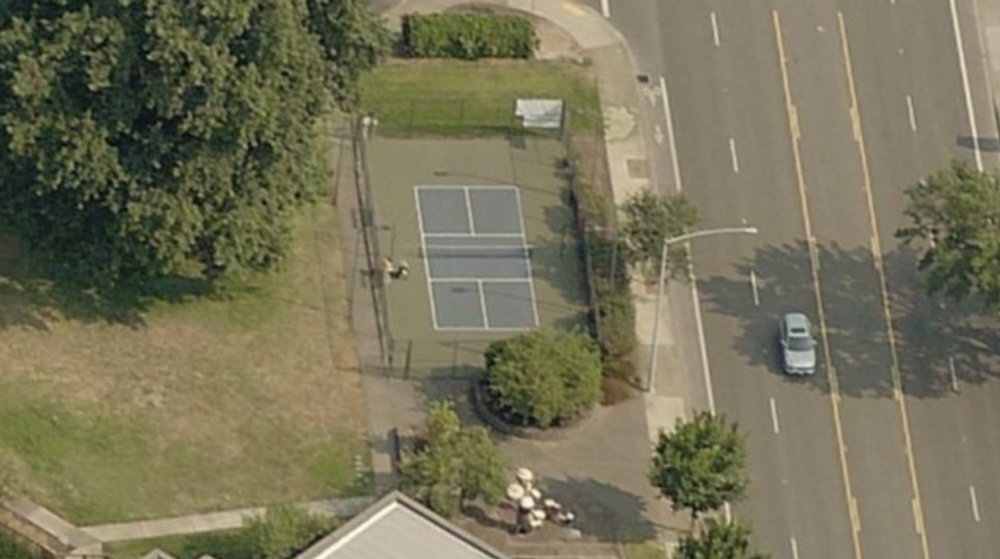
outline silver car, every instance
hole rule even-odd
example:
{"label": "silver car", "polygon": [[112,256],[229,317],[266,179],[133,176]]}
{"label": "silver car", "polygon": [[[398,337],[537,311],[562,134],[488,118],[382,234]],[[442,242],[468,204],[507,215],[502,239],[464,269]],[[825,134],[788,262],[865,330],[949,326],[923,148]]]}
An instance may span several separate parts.
{"label": "silver car", "polygon": [[785,372],[790,375],[813,375],[816,367],[816,347],[817,343],[812,334],[812,326],[808,318],[804,313],[792,313],[784,314],[780,326],[780,339],[782,354],[782,363]]}

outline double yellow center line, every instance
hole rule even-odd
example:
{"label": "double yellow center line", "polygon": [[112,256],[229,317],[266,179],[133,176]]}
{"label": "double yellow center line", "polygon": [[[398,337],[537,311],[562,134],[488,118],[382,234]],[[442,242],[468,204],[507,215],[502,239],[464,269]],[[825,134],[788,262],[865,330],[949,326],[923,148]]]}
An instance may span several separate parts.
{"label": "double yellow center line", "polygon": [[[810,217],[807,187],[803,170],[802,158],[799,144],[801,133],[797,109],[792,99],[779,13],[773,10],[773,20],[795,168],[805,232],[808,244],[813,284],[824,352],[824,358],[830,386],[830,395],[838,452],[845,490],[845,500],[850,521],[853,546],[856,559],[862,559],[860,540],[861,527],[857,501],[853,493],[839,408],[840,392],[837,374],[832,364],[830,346],[819,273],[820,267],[816,239],[813,233]],[[882,261],[882,255],[872,193],[870,175],[855,87],[846,30],[842,13],[838,12],[838,22],[851,102],[849,113],[861,163],[863,179],[862,187],[866,195],[871,231],[871,243],[874,265],[879,276],[884,316],[889,338],[892,363],[891,373],[895,400],[899,405],[902,418],[904,442],[911,482],[912,504],[916,530],[920,537],[924,558],[929,559],[929,554],[904,397],[902,393],[894,331]]]}

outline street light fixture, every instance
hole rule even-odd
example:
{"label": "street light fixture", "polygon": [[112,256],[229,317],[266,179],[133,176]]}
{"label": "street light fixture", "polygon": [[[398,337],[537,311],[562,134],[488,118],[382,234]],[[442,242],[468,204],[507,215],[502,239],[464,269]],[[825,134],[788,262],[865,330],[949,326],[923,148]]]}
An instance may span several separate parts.
{"label": "street light fixture", "polygon": [[755,235],[759,230],[755,227],[729,227],[722,228],[702,230],[664,239],[661,254],[655,317],[652,338],[652,350],[646,385],[646,392],[653,392],[655,388],[655,375],[657,367],[659,325],[661,321],[661,312],[664,293],[664,286],[666,278],[666,265],[669,245],[708,236],[735,234],[744,234]]}

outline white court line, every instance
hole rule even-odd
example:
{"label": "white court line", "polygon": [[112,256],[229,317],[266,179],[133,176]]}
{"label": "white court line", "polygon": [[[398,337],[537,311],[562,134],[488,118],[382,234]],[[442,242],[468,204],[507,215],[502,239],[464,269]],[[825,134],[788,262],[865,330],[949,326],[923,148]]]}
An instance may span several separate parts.
{"label": "white court line", "polygon": [[452,282],[457,283],[474,283],[480,281],[487,283],[528,283],[532,280],[526,278],[457,278],[447,277],[449,278],[432,278],[431,281],[439,284]]}
{"label": "white court line", "polygon": [[529,278],[528,279],[531,292],[531,298],[533,317],[533,322],[534,326],[538,326],[538,320],[537,297],[535,291],[533,279],[533,274],[530,255],[527,243],[523,208],[519,190],[515,188],[515,198],[516,196],[518,214],[522,236],[522,243],[525,253],[525,262]]}
{"label": "white court line", "polygon": [[908,112],[910,126],[912,131],[917,131],[917,127],[914,107],[911,95],[906,95],[906,100]]}
{"label": "white court line", "polygon": [[482,280],[478,280],[477,283],[478,292],[480,301],[480,305],[483,318],[484,329],[488,330],[490,329],[488,316],[485,297],[485,292]]}
{"label": "white court line", "polygon": [[731,155],[732,166],[735,173],[739,173],[739,163],[736,148],[734,137],[729,139],[729,144]]}
{"label": "white court line", "polygon": [[962,44],[962,36],[957,13],[957,9],[955,0],[950,0],[950,7],[954,33],[959,59],[959,63],[964,92],[965,101],[967,108],[968,118],[977,168],[981,173],[984,169],[980,149],[980,145],[973,104],[971,94],[965,56]]}
{"label": "white court line", "polygon": [[[435,330],[439,329],[432,286],[432,280],[429,269],[430,265],[428,260],[423,266],[425,274],[430,311],[433,326]],[[422,221],[421,205],[419,193],[422,187],[414,187],[414,197],[416,208],[418,227],[421,238],[421,246],[424,247],[426,246],[425,242],[424,225]]]}
{"label": "white court line", "polygon": [[794,536],[790,538],[792,554],[793,559],[799,559],[799,554],[798,549],[797,542]]}
{"label": "white court line", "polygon": [[443,327],[439,328],[436,328],[435,331],[444,332],[522,332],[533,329],[530,327],[493,327],[489,328],[479,327]]}
{"label": "white court line", "polygon": [[714,12],[710,12],[710,19],[712,28],[713,36],[714,43],[716,47],[720,47],[720,39],[716,13]]}
{"label": "white court line", "polygon": [[955,392],[959,391],[958,381],[956,371],[955,365],[953,357],[949,357],[949,370],[951,381],[952,390]]}
{"label": "white court line", "polygon": [[[424,233],[423,237],[446,238],[472,238],[476,237],[481,238],[495,237],[498,238],[508,238],[523,239],[525,235],[517,233]],[[521,245],[511,245],[511,247],[517,247]]]}
{"label": "white court line", "polygon": [[969,490],[970,498],[973,512],[973,516],[976,523],[979,523],[981,519],[979,509],[976,493],[974,486],[970,485]]}
{"label": "white court line", "polygon": [[463,187],[463,191],[465,196],[466,208],[467,215],[469,223],[470,236],[476,234],[474,221],[472,209],[471,204],[471,196],[468,187]]}
{"label": "white court line", "polygon": [[758,289],[756,275],[754,270],[750,270],[750,280],[752,291],[754,303],[755,306],[759,306],[760,302]]}
{"label": "white court line", "polygon": [[776,406],[776,402],[774,398],[770,398],[770,409],[771,413],[772,423],[773,430],[775,434],[779,434],[780,430],[778,416]]}
{"label": "white court line", "polygon": [[606,18],[610,18],[611,16],[610,4],[610,0],[601,0],[601,9],[602,15]]}

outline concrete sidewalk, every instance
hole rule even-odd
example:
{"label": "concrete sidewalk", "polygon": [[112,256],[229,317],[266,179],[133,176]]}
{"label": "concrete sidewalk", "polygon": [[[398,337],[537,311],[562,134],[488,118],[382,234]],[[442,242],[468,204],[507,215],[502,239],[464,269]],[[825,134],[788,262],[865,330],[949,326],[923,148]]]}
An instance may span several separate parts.
{"label": "concrete sidewalk", "polygon": [[[134,540],[235,529],[242,527],[247,520],[263,515],[267,509],[259,507],[205,514],[85,527],[79,530],[95,540],[105,543]],[[299,504],[300,508],[320,516],[344,518],[354,516],[376,500],[371,497],[326,500]]]}

